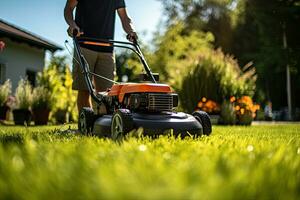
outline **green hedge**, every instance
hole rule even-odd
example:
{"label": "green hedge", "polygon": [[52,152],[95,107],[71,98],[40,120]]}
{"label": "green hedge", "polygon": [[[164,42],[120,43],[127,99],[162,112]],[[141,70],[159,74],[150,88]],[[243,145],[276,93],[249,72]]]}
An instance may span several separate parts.
{"label": "green hedge", "polygon": [[251,70],[245,73],[241,70],[236,60],[235,60],[230,56],[226,55],[219,49],[217,50],[211,50],[204,52],[199,52],[198,58],[197,62],[189,67],[191,69],[190,73],[187,73],[183,78],[182,84],[178,91],[180,95],[182,108],[187,111],[193,111],[195,107],[201,98],[204,97],[211,99],[220,103],[225,99],[229,99],[231,95],[232,96],[242,96],[244,95],[253,96],[255,89],[255,82],[256,78]]}
{"label": "green hedge", "polygon": [[163,82],[167,82],[180,94],[181,110],[192,112],[201,98],[204,97],[214,100],[221,104],[224,99],[229,99],[230,96],[242,96],[244,95],[253,96],[255,89],[256,73],[255,69],[250,65],[246,66],[245,70],[242,70],[238,63],[232,56],[224,54],[221,49],[215,50],[212,44],[214,40],[214,36],[208,32],[191,31],[187,33],[183,22],[178,22],[169,26],[166,31],[157,38],[155,43],[157,47],[150,62],[155,71],[161,72]]}

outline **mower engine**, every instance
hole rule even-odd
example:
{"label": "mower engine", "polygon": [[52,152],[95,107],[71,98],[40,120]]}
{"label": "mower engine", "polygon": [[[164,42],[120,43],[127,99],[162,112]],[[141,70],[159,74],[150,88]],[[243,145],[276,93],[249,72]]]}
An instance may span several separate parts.
{"label": "mower engine", "polygon": [[125,98],[124,103],[126,107],[127,108],[131,110],[138,111],[159,112],[172,112],[174,108],[178,106],[178,95],[176,94],[155,93],[154,93],[142,93],[138,94],[132,94],[129,96]]}

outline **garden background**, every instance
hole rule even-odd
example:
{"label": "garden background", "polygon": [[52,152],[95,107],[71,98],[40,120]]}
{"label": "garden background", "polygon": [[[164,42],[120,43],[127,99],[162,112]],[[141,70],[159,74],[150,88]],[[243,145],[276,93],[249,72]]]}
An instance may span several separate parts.
{"label": "garden background", "polygon": [[[266,2],[257,1],[225,0],[208,0],[190,1],[186,0],[166,1],[148,1],[143,3],[149,4],[149,10],[157,10],[161,6],[161,17],[155,20],[150,20],[149,24],[142,26],[140,21],[147,22],[138,5],[128,0],[128,10],[140,15],[134,18],[141,27],[154,32],[152,37],[140,31],[140,40],[149,63],[153,70],[160,73],[162,82],[169,83],[180,96],[180,110],[191,112],[196,109],[201,109],[213,115],[222,115],[229,119],[220,119],[221,123],[234,124],[238,122],[241,115],[251,115],[258,120],[265,120],[264,108],[270,104],[275,112],[272,118],[278,120],[291,120],[288,110],[287,87],[287,65],[291,80],[291,96],[292,120],[299,120],[299,89],[300,82],[299,69],[299,29],[296,28],[299,21],[299,1],[284,1],[274,0]],[[67,52],[49,57],[44,73],[39,76],[39,85],[49,90],[52,95],[51,115],[53,123],[62,119],[54,120],[52,116],[66,115],[65,120],[70,121],[76,121],[75,101],[74,94],[70,89],[71,56]],[[136,76],[141,70],[138,60],[131,53],[124,51],[117,51],[117,81],[136,81]],[[119,21],[117,27],[117,38],[122,38]],[[60,5],[62,10],[63,3],[53,2],[50,8]],[[46,14],[52,16],[61,15],[57,12]],[[157,11],[152,14],[157,17],[159,12]],[[150,14],[146,11],[145,15],[149,18]],[[32,2],[36,7],[41,4]],[[154,22],[159,23],[155,28]],[[60,19],[58,25],[63,24]],[[25,9],[31,9],[27,5]],[[65,103],[65,99],[71,100]],[[5,103],[5,98],[1,103]],[[66,32],[64,36],[66,40]]]}
{"label": "garden background", "polygon": [[[76,94],[71,88],[72,80],[71,56],[65,51],[55,55],[48,55],[46,67],[37,77],[38,87],[33,88],[23,76],[16,91],[12,91],[9,80],[0,87],[0,106],[7,106],[11,111],[26,110],[30,113],[42,113],[40,108],[50,114],[50,123],[46,126],[27,126],[34,124],[27,121],[19,121],[21,126],[15,126],[13,122],[1,121],[0,130],[0,199],[300,199],[300,126],[298,122],[262,123],[254,123],[250,127],[252,120],[288,120],[287,103],[286,75],[288,66],[291,78],[292,120],[299,120],[300,84],[299,67],[299,38],[300,1],[292,0],[144,0],[127,0],[129,10],[137,27],[142,48],[153,70],[160,73],[162,82],[169,83],[180,96],[179,110],[190,112],[197,110],[207,111],[213,118],[217,115],[217,122],[222,125],[213,125],[213,133],[209,136],[180,138],[170,135],[153,138],[142,136],[142,130],[133,131],[119,143],[107,138],[92,136],[85,136],[75,131],[78,127],[72,123],[77,121]],[[63,13],[64,1],[59,0],[45,1],[5,0],[0,2],[0,15],[50,38],[62,45],[67,38]],[[142,70],[137,59],[129,52],[117,50],[117,81],[136,81],[136,75]],[[265,116],[265,106],[272,106],[274,117]],[[118,21],[116,39],[124,38]],[[150,35],[142,33],[144,29],[150,31]],[[35,125],[44,124],[39,121],[35,121]],[[35,120],[42,118],[35,116]]]}

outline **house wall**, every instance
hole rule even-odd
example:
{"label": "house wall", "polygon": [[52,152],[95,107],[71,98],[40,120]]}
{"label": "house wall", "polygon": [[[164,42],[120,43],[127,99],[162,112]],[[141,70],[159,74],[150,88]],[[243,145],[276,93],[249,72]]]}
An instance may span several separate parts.
{"label": "house wall", "polygon": [[44,62],[45,50],[41,49],[22,43],[14,42],[7,38],[1,38],[1,40],[5,42],[5,49],[0,54],[0,64],[5,64],[5,71],[4,75],[5,79],[10,79],[12,83],[13,91],[14,91],[21,77],[24,78],[26,77],[26,71],[28,70],[36,72],[41,72],[44,66]]}

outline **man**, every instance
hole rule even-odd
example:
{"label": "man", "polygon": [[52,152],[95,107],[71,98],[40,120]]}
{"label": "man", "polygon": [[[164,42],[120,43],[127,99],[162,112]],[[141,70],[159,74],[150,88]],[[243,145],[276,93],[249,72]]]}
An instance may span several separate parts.
{"label": "man", "polygon": [[[74,29],[78,31],[78,36],[81,36],[102,39],[113,39],[114,37],[116,10],[120,18],[124,31],[128,34],[127,39],[132,42],[138,39],[133,27],[132,22],[127,13],[125,4],[125,0],[67,0],[64,12],[65,19],[69,26],[68,30],[68,34],[72,37]],[[113,79],[115,60],[112,47],[89,46],[81,45],[82,52],[89,64],[91,71],[107,78]],[[92,107],[92,104],[90,95],[82,73],[80,67],[76,61],[73,62],[73,89],[78,91],[77,104],[79,112],[84,107]],[[112,83],[102,79],[94,78],[94,81],[97,92],[101,92],[112,86]],[[75,21],[74,19],[73,12],[76,7]]]}

